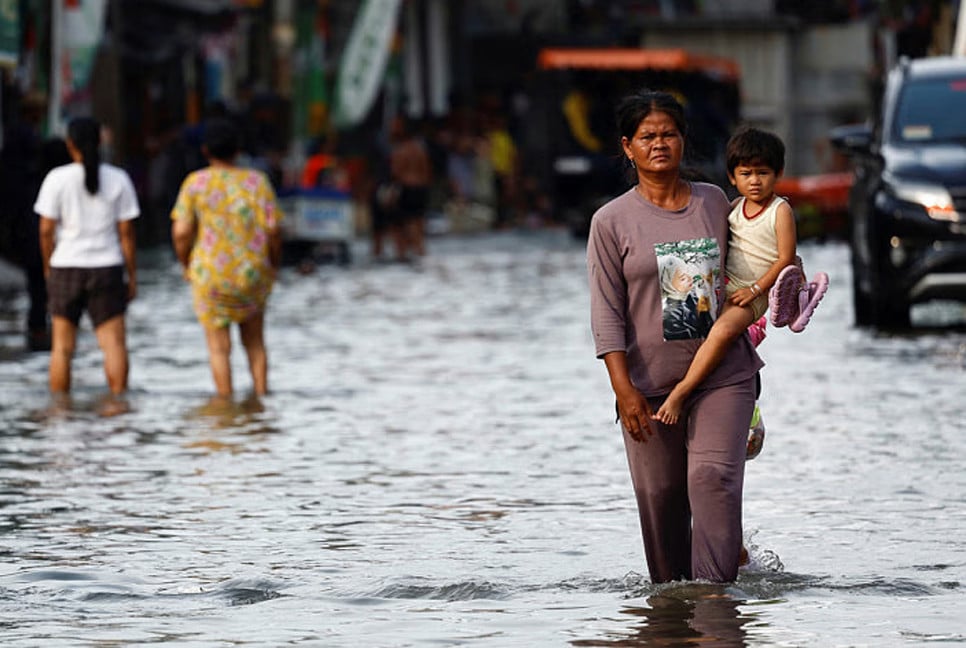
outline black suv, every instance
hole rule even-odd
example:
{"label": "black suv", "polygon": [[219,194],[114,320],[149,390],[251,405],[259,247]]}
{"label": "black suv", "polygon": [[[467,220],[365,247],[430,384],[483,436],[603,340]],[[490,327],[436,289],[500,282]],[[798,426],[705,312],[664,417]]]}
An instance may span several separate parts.
{"label": "black suv", "polygon": [[850,235],[856,324],[888,328],[905,328],[910,325],[909,306],[934,299],[966,300],[966,58],[937,57],[902,61],[887,76],[879,115],[873,126],[845,126],[832,130],[831,140],[834,147],[852,158],[855,164],[855,181],[850,194]]}

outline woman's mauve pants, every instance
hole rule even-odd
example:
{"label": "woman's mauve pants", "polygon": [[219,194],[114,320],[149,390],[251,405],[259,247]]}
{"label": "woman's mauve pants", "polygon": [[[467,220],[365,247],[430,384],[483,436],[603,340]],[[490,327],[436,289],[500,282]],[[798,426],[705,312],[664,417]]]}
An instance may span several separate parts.
{"label": "woman's mauve pants", "polygon": [[[742,495],[747,437],[755,400],[756,384],[753,377],[737,384],[706,390],[695,390],[686,404],[678,424],[670,427],[651,420],[656,432],[643,443],[635,441],[624,431],[624,440],[639,513],[646,557],[652,582],[695,579],[726,583],[736,579],[742,542]],[[661,398],[650,402],[654,412],[659,408]]]}

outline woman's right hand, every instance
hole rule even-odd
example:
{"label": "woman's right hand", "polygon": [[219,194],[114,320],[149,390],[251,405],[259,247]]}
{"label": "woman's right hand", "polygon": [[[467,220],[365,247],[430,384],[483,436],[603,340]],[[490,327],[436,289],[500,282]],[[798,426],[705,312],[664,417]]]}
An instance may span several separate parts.
{"label": "woman's right hand", "polygon": [[618,413],[622,425],[634,441],[641,442],[646,442],[648,436],[653,435],[655,431],[652,419],[653,412],[646,398],[631,382],[627,366],[626,353],[621,351],[607,353],[603,357],[611,381],[611,385],[616,397]]}
{"label": "woman's right hand", "polygon": [[632,388],[619,392],[615,392],[618,412],[623,427],[634,441],[646,443],[648,437],[655,433],[652,420],[653,412],[646,398],[637,389]]}

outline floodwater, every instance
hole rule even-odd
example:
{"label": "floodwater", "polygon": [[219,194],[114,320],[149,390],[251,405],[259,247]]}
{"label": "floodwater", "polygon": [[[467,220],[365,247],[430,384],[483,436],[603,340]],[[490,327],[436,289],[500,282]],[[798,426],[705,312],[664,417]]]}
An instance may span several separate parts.
{"label": "floodwater", "polygon": [[267,316],[273,393],[259,402],[243,397],[250,384],[239,349],[234,357],[239,400],[227,406],[208,401],[211,388],[202,334],[191,313],[189,294],[167,252],[143,256],[141,294],[130,310],[131,412],[108,418],[97,415],[104,391],[99,352],[85,322],[75,363],[75,394],[71,404],[51,404],[46,394],[46,355],[16,352],[22,337],[13,331],[26,304],[16,299],[4,314],[0,379],[0,640],[4,646],[108,646],[162,643],[189,646],[915,646],[966,642],[966,331],[944,325],[965,314],[949,304],[915,314],[922,327],[907,335],[879,335],[852,327],[847,249],[841,244],[802,244],[806,269],[828,271],[833,286],[804,334],[772,329],[762,347],[766,449],[747,467],[745,525],[753,562],[731,586],[682,583],[654,587],[647,580],[632,494],[604,367],[592,354],[583,248],[562,232],[543,231],[432,239],[429,256],[419,267],[369,264],[362,244],[352,267],[321,266],[311,275],[285,270]]}

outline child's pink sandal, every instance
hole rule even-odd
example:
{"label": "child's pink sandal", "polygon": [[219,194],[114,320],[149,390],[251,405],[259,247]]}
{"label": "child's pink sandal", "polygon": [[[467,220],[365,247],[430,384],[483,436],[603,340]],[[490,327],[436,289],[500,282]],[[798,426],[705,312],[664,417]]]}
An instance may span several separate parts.
{"label": "child's pink sandal", "polygon": [[767,320],[765,316],[763,316],[751,324],[747,329],[754,347],[758,347],[765,338],[767,334],[766,327]]}
{"label": "child's pink sandal", "polygon": [[796,321],[800,313],[799,295],[805,280],[804,274],[797,265],[789,265],[783,269],[769,292],[769,309],[772,324],[777,327],[786,326]]}
{"label": "child's pink sandal", "polygon": [[829,283],[829,278],[827,274],[823,272],[817,272],[813,281],[802,287],[799,296],[799,315],[795,320],[789,324],[789,329],[794,332],[802,332],[810,320],[812,313],[827,291]]}

